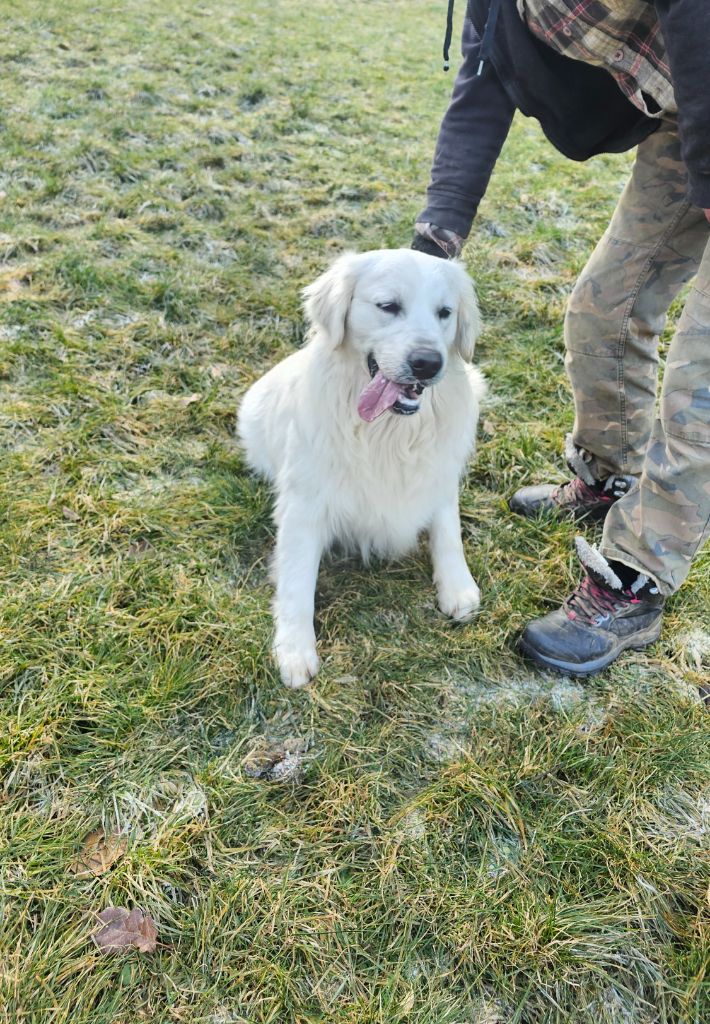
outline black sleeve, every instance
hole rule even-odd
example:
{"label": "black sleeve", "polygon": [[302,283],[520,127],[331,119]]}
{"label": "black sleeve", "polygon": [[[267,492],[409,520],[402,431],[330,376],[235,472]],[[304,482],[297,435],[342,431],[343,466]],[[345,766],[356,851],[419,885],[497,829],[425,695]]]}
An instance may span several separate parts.
{"label": "black sleeve", "polygon": [[491,62],[487,60],[478,76],[480,39],[468,15],[464,21],[462,40],[463,62],[456,79],[451,100],[440,128],[427,195],[427,207],[416,218],[454,231],[463,237],[467,237],[479,204],[485,192],[493,169],[509,131],[515,109],[497,75]]}
{"label": "black sleeve", "polygon": [[677,105],[682,156],[689,174],[688,198],[690,202],[705,209],[710,209],[710,11],[706,0],[655,0],[657,10],[668,54]]}

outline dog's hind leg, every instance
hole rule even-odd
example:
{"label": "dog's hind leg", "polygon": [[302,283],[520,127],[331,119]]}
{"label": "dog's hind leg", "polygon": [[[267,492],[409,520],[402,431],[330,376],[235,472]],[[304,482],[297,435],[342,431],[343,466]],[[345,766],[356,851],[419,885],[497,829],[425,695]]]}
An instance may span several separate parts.
{"label": "dog's hind leg", "polygon": [[312,504],[308,505],[301,499],[288,495],[287,499],[281,498],[275,561],[276,595],[274,610],[276,628],[274,650],[283,683],[290,688],[302,687],[308,684],[318,671],[319,661],[316,651],[315,635],[313,619],[316,582],[322,550],[322,538]]}
{"label": "dog's hind leg", "polygon": [[433,568],[434,581],[437,588],[439,606],[442,612],[458,621],[466,621],[476,613],[480,604],[480,593],[466,563],[462,541],[458,502],[457,493],[435,512],[429,530],[429,539]]}

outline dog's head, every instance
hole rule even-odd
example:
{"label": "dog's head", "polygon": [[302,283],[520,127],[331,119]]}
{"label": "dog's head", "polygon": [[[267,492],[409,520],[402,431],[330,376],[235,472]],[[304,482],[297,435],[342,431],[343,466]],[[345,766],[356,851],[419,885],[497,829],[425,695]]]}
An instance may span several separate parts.
{"label": "dog's head", "polygon": [[318,343],[334,349],[346,344],[360,357],[371,378],[371,383],[362,393],[358,407],[363,419],[374,419],[387,409],[400,414],[417,413],[424,388],[436,385],[446,373],[448,362],[456,354],[466,360],[472,359],[479,326],[478,310],[472,283],[462,265],[406,249],[343,255],[320,277],[304,291],[305,311]]}

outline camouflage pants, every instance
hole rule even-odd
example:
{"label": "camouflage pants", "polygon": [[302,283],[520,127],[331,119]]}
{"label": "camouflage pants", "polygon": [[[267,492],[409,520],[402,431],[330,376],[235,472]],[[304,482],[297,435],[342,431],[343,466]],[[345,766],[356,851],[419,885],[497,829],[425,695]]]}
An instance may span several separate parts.
{"label": "camouflage pants", "polygon": [[[692,558],[710,534],[710,227],[701,209],[689,205],[685,198],[686,172],[681,160],[677,127],[668,121],[639,146],[634,169],[609,226],[583,272],[570,299],[565,323],[566,363],[575,399],[574,443],[590,457],[589,466],[597,480],[614,473],[637,476],[640,483],[612,507],[605,521],[601,553],[653,577],[666,595],[675,591],[687,576]],[[658,341],[670,303],[685,283],[695,277],[667,356],[660,401],[657,408]]]}

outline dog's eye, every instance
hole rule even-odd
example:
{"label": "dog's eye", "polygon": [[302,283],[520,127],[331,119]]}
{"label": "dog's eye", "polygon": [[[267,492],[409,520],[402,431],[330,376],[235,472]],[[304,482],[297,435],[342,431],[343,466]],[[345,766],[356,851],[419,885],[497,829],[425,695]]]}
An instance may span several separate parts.
{"label": "dog's eye", "polygon": [[395,316],[402,312],[402,307],[400,303],[395,301],[389,301],[391,302],[377,303],[378,308],[384,312]]}
{"label": "dog's eye", "polygon": [[452,312],[450,308],[446,307],[442,307],[437,311],[437,315],[440,319],[445,320],[449,318]]}

